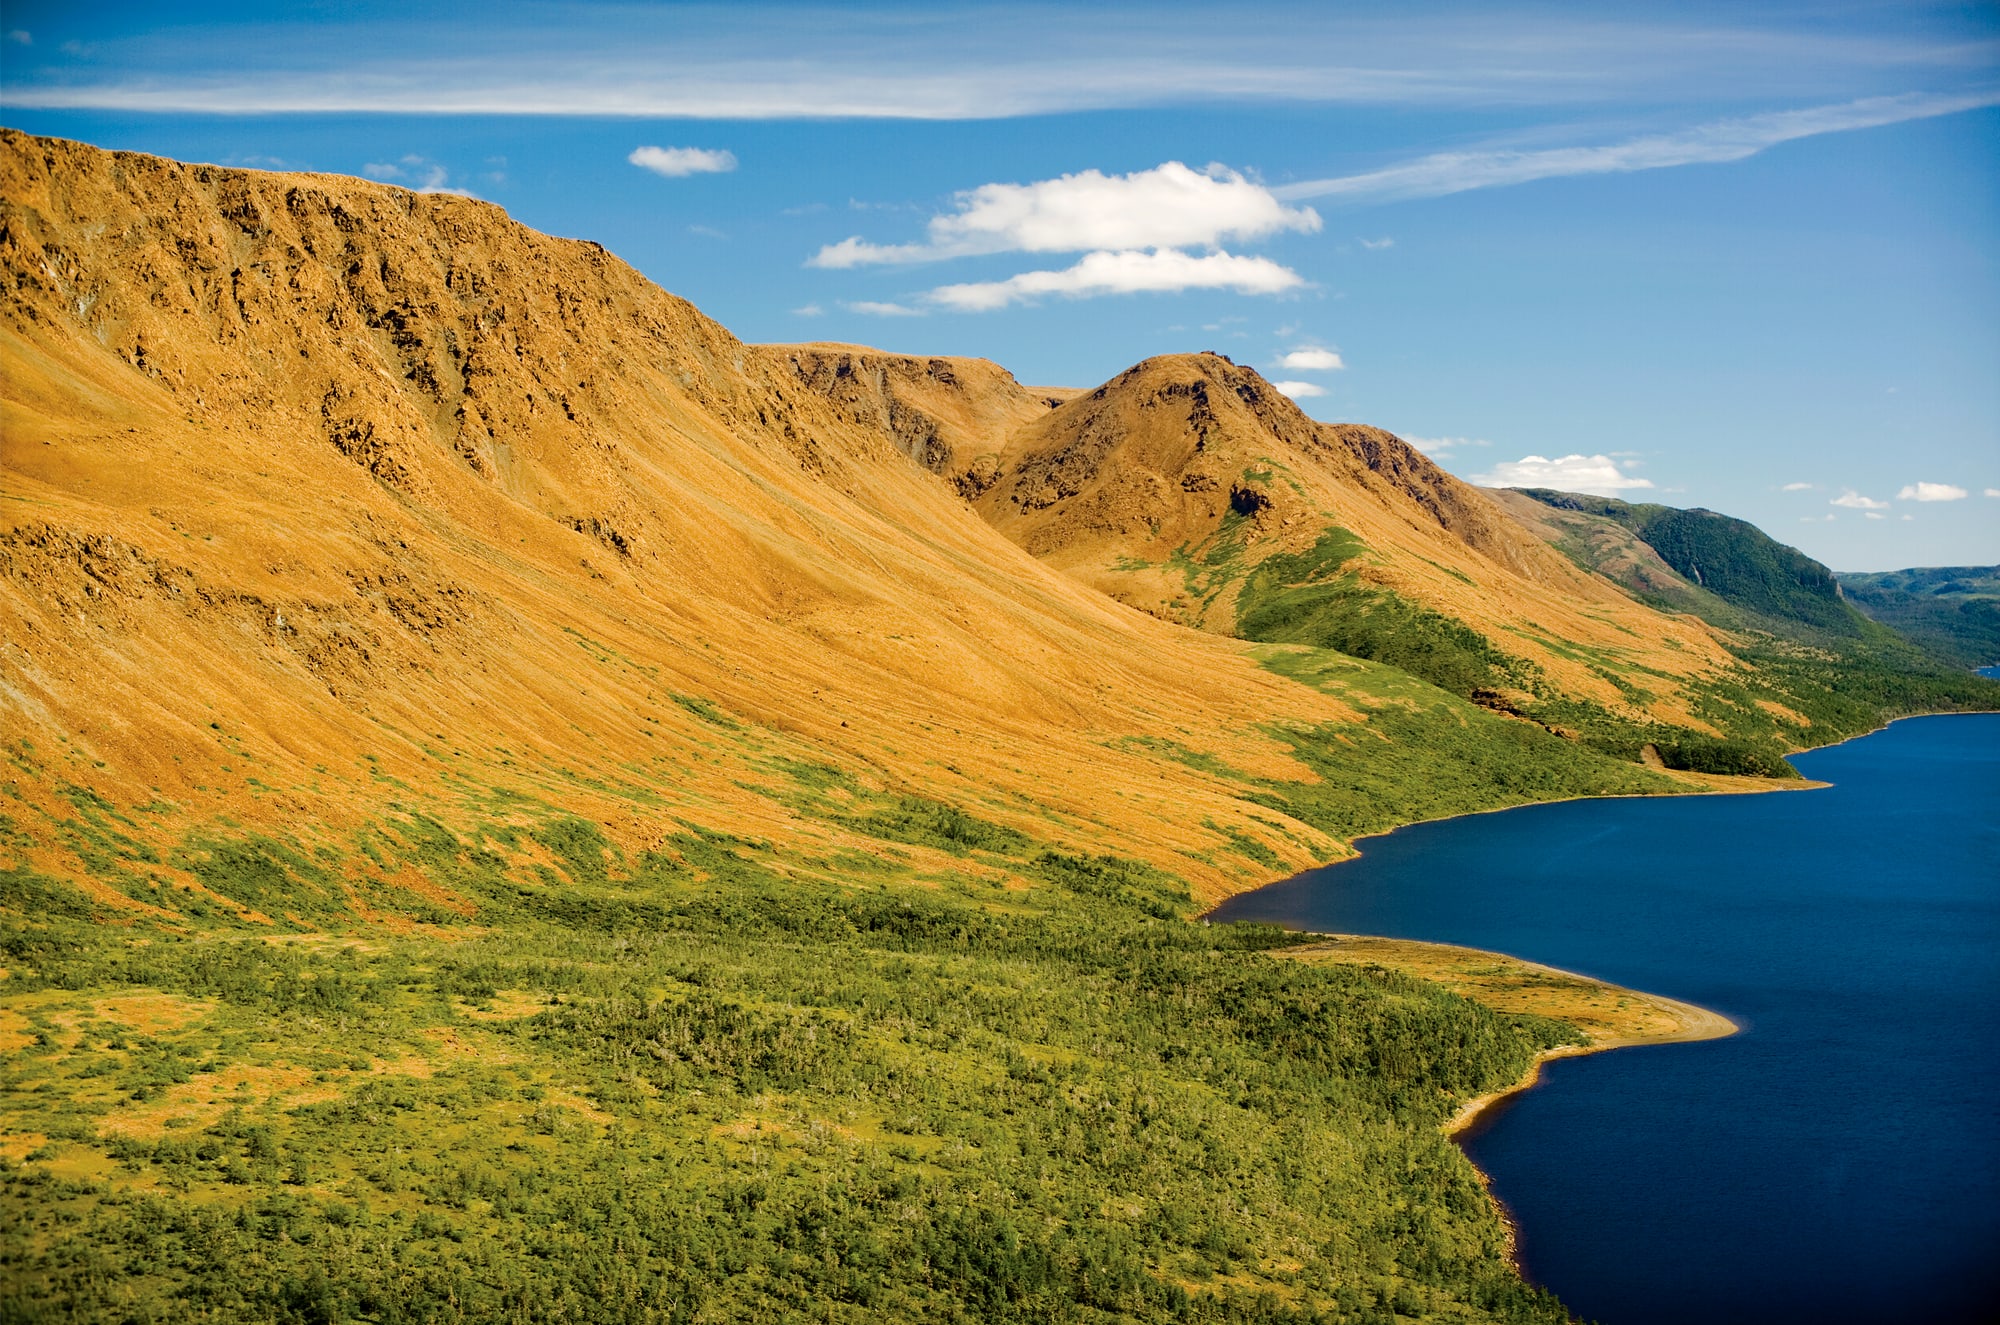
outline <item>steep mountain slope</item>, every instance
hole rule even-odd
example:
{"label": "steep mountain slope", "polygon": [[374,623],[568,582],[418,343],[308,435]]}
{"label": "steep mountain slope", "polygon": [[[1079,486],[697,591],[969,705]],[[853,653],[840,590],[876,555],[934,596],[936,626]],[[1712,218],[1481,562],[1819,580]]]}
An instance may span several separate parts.
{"label": "steep mountain slope", "polygon": [[[769,832],[792,822],[784,805],[753,789],[750,749],[717,749],[717,721],[675,699],[693,695],[744,730],[878,772],[880,782],[1101,824],[1124,813],[1149,828],[1137,850],[1199,857],[1221,838],[1202,821],[1242,823],[1244,808],[1186,767],[1106,742],[1132,735],[1227,751],[1240,768],[1305,775],[1257,726],[1272,719],[1327,720],[1353,711],[1257,667],[1238,648],[1130,614],[1021,554],[969,513],[947,485],[903,459],[910,435],[846,413],[593,245],[534,236],[486,204],[335,179],[213,170],[8,135],[4,142],[7,531],[1,535],[10,737],[121,803],[165,797],[193,816],[222,810],[247,820],[351,822],[368,811],[382,779],[548,784],[565,780],[628,845],[657,835],[629,800],[591,788],[656,779],[684,787],[734,831]],[[1274,848],[1302,864],[1331,845],[1302,828]],[[1212,888],[1213,866],[1181,863]]]}
{"label": "steep mountain slope", "polygon": [[1887,572],[1836,575],[1846,598],[1873,620],[1890,626],[1935,654],[1970,668],[2000,662],[2000,566],[1909,569]]}

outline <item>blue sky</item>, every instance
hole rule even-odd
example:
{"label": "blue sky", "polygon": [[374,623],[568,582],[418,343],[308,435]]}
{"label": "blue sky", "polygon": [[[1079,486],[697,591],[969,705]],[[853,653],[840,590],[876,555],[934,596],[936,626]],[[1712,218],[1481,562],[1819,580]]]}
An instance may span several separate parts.
{"label": "blue sky", "polygon": [[1841,570],[2000,561],[2000,19],[1994,6],[1854,3],[1610,6],[1366,5],[765,6],[521,4],[89,5],[30,3],[0,15],[0,120],[18,128],[202,161],[347,173],[477,194],[540,230],[595,239],[752,341],[827,339],[994,358],[1029,383],[1092,385],[1150,353],[1215,348],[1285,384],[1314,416],[1391,427],[1466,477],[1586,488],[1740,514]]}

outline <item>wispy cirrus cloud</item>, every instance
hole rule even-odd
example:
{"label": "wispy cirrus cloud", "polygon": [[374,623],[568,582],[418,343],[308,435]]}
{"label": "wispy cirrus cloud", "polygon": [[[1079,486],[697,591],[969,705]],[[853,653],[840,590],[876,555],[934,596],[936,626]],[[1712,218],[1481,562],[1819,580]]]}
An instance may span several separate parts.
{"label": "wispy cirrus cloud", "polygon": [[1122,251],[1216,245],[1226,240],[1256,238],[1282,231],[1317,232],[1322,222],[1313,209],[1286,207],[1267,189],[1236,171],[1216,163],[1199,172],[1175,160],[1155,168],[1112,176],[1093,169],[1026,184],[990,183],[957,194],[952,211],[929,219],[924,242],[883,245],[854,236],[820,249],[807,264],[823,268],[930,262],[957,257],[1014,252]]}
{"label": "wispy cirrus cloud", "polygon": [[49,23],[91,37],[90,68],[52,62],[10,67],[0,105],[168,112],[602,115],[720,119],[849,118],[971,119],[1217,102],[1453,106],[1716,103],[1719,99],[1833,97],[1984,75],[1995,62],[1990,31],[1949,13],[1869,15],[1840,26],[1775,13],[1730,22],[1705,15],[1574,15],[1472,6],[1404,17],[1358,7],[1246,3],[1223,25],[1195,0],[1152,0],[1139,22],[1132,6],[991,5],[926,11],[901,5],[544,5],[518,0],[486,0],[477,25],[451,22],[429,6],[327,6],[297,18],[280,8],[256,24],[207,21],[183,7],[156,6],[120,23]]}
{"label": "wispy cirrus cloud", "polygon": [[1867,98],[1846,103],[1718,120],[1679,132],[1638,136],[1612,144],[1541,149],[1441,152],[1378,170],[1283,185],[1272,190],[1281,200],[1322,199],[1351,202],[1384,202],[1431,197],[1552,178],[1628,172],[1742,160],[1783,143],[1821,135],[1884,126],[2000,105],[2000,91],[1953,94],[1916,94]]}

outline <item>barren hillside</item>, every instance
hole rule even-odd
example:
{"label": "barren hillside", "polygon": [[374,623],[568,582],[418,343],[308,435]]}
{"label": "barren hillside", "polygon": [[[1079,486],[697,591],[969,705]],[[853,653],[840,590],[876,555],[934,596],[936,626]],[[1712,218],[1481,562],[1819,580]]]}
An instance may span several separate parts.
{"label": "barren hillside", "polygon": [[[125,805],[163,798],[187,818],[224,812],[246,823],[350,823],[377,812],[383,786],[511,789],[574,799],[624,843],[642,844],[683,818],[754,835],[796,828],[758,764],[779,754],[867,770],[879,784],[985,805],[999,818],[1049,816],[1091,842],[1122,837],[1217,889],[1231,871],[1198,860],[1247,809],[1209,777],[1131,746],[1133,736],[1214,751],[1257,773],[1303,775],[1259,724],[1352,715],[1342,704],[1258,668],[1239,645],[1158,624],[1026,556],[970,512],[949,484],[905,456],[924,447],[857,396],[857,409],[799,384],[808,353],[755,352],[594,245],[536,235],[488,204],[344,179],[191,166],[9,133],[0,139],[6,506],[0,549],[8,737],[48,769]],[[993,368],[954,363],[952,373],[985,372],[1011,392],[1007,408],[938,418],[945,442],[1049,406]],[[1321,835],[1294,825],[1294,839],[1252,827],[1294,864],[1334,849]]]}

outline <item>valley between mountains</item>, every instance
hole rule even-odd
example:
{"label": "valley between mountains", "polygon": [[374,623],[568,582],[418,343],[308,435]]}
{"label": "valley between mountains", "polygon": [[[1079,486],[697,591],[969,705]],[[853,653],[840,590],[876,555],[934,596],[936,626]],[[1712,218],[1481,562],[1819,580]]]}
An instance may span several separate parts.
{"label": "valley between mountains", "polygon": [[9,1319],[1138,1320],[1566,1320],[1508,1264],[1504,1223],[1442,1125],[1584,1030],[1532,1011],[1498,1010],[1382,964],[1270,960],[1300,940],[1267,928],[1189,923],[1220,898],[1350,853],[1353,837],[1420,819],[1551,798],[1769,788],[1797,779],[1782,756],[1915,711],[1996,706],[1951,647],[1975,628],[1935,604],[1897,609],[1936,636],[1922,643],[1860,613],[1826,569],[1726,516],[1468,486],[1386,431],[1312,421],[1253,370],[1207,352],[1153,358],[1092,389],[1025,387],[995,364],[831,345],[748,345],[592,243],[535,234],[489,204],[338,177],[225,170],[0,131],[0,792],[0,1040],[9,1045],[0,1104],[0,1290]]}

